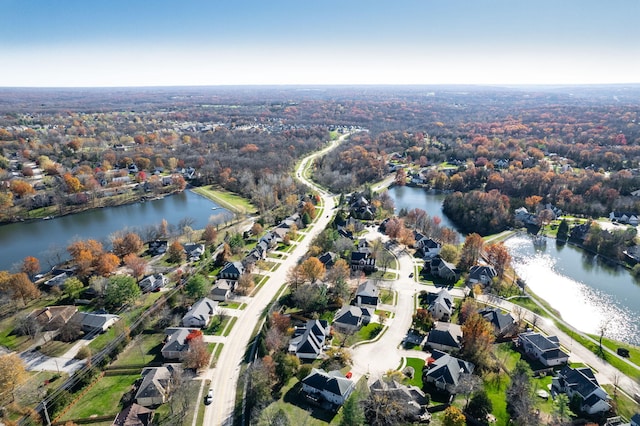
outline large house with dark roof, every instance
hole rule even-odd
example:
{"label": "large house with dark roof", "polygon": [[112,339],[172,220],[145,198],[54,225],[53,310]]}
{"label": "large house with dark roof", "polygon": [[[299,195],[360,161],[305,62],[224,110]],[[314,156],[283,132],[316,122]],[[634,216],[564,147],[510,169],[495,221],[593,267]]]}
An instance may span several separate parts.
{"label": "large house with dark roof", "polygon": [[432,275],[449,281],[456,281],[459,277],[459,270],[455,266],[455,265],[443,259],[438,255],[433,258],[425,260],[423,272],[428,272]]}
{"label": "large house with dark roof", "polygon": [[453,298],[449,292],[445,289],[442,289],[433,300],[431,300],[427,309],[430,315],[437,321],[448,321],[453,313],[454,307],[454,303]]}
{"label": "large house with dark roof", "polygon": [[181,320],[182,326],[187,327],[194,327],[203,328],[207,326],[212,316],[216,315],[215,314],[219,303],[206,297],[199,300],[191,306],[191,307]]}
{"label": "large house with dark roof", "polygon": [[225,279],[238,280],[243,273],[245,269],[242,262],[227,262],[224,266],[220,271],[217,278]]}
{"label": "large house with dark roof", "polygon": [[132,403],[118,413],[111,426],[149,426],[152,424],[153,414],[153,410],[135,403]]}
{"label": "large house with dark roof", "polygon": [[341,332],[353,332],[358,330],[362,326],[368,324],[372,317],[372,313],[369,309],[350,305],[345,305],[337,312],[332,324],[335,329]]}
{"label": "large house with dark roof", "polygon": [[427,409],[429,399],[421,389],[416,386],[407,386],[400,383],[394,379],[388,380],[382,378],[377,380],[371,385],[369,389],[372,394],[384,395],[385,399],[393,401],[401,406],[406,408],[402,412],[404,418],[402,420],[409,423],[418,422],[428,422],[431,416]]}
{"label": "large house with dark roof", "polygon": [[479,311],[479,314],[492,325],[494,329],[494,333],[497,338],[502,338],[513,335],[517,330],[517,325],[515,320],[511,314],[507,312],[503,312],[497,308],[484,308]]}
{"label": "large house with dark roof", "polygon": [[313,397],[319,397],[331,403],[339,406],[343,405],[345,401],[353,391],[355,387],[355,383],[345,377],[338,371],[332,371],[328,373],[321,369],[314,368],[309,375],[302,380],[302,390]]}
{"label": "large house with dark roof", "polygon": [[426,365],[427,369],[423,374],[423,381],[433,384],[436,388],[452,392],[458,384],[461,375],[466,373],[471,374],[475,368],[474,364],[454,357],[444,352],[437,350],[433,350],[430,357],[427,361]]}
{"label": "large house with dark roof", "polygon": [[462,339],[463,333],[460,325],[446,322],[438,322],[428,334],[426,344],[429,347],[436,350],[445,351],[459,350],[462,346]]}
{"label": "large house with dark roof", "polygon": [[481,283],[484,287],[492,283],[493,278],[497,277],[497,272],[492,266],[488,265],[475,265],[470,268],[467,280],[470,285]]}
{"label": "large house with dark roof", "polygon": [[360,307],[364,307],[371,308],[375,310],[379,302],[379,297],[380,291],[376,284],[371,281],[367,280],[358,286],[355,296],[355,298],[352,303],[356,306]]}
{"label": "large house with dark roof", "polygon": [[142,372],[142,381],[136,393],[135,398],[136,403],[144,407],[157,406],[168,401],[171,390],[172,376],[177,370],[182,368],[179,364],[169,364],[159,367],[151,367],[145,368]]}
{"label": "large house with dark roof", "polygon": [[566,393],[570,400],[577,398],[580,400],[580,409],[586,413],[591,415],[599,413],[607,412],[611,407],[609,403],[610,398],[606,391],[600,386],[593,372],[589,367],[573,368],[565,366],[552,381],[552,389],[559,393]]}
{"label": "large house with dark roof", "polygon": [[186,355],[189,350],[189,346],[187,340],[187,336],[195,330],[184,328],[180,328],[174,327],[165,329],[166,337],[161,352],[162,356],[166,359],[171,360],[182,360]]}
{"label": "large house with dark roof", "polygon": [[289,343],[289,352],[301,359],[317,359],[322,355],[326,339],[330,334],[330,327],[326,320],[309,320],[303,327],[296,327],[292,338]]}
{"label": "large house with dark roof", "polygon": [[352,270],[356,271],[360,270],[366,273],[369,272],[374,272],[376,268],[376,259],[370,256],[370,254],[356,251],[352,251],[350,259],[350,266]]}
{"label": "large house with dark roof", "polygon": [[555,336],[551,336],[547,337],[537,332],[528,332],[519,334],[518,339],[518,344],[529,358],[538,361],[546,367],[552,367],[568,363],[569,355],[560,348],[559,339]]}

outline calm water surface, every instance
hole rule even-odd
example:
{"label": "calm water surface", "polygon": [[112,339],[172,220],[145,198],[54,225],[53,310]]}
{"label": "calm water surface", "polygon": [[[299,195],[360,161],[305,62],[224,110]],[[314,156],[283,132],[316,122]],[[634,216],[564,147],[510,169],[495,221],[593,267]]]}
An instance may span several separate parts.
{"label": "calm water surface", "polygon": [[[555,240],[549,239],[546,245],[535,247],[530,237],[522,234],[508,239],[505,243],[513,258],[513,265],[519,276],[523,278],[531,290],[543,298],[562,315],[563,319],[581,331],[597,334],[602,321],[609,321],[606,336],[640,345],[640,285],[625,268],[605,263],[594,256],[574,246],[556,244]],[[432,216],[442,217],[442,224],[453,228],[453,225],[442,212],[442,203],[444,195],[430,193],[420,188],[410,187],[394,187],[388,190],[396,205],[396,209],[405,208],[421,208]]]}
{"label": "calm water surface", "polygon": [[164,218],[171,225],[176,226],[183,219],[188,218],[193,219],[192,229],[203,229],[211,219],[221,221],[222,217],[230,217],[231,213],[207,199],[187,190],[181,193],[161,199],[115,207],[102,208],[47,220],[12,224],[0,226],[0,270],[10,270],[27,256],[34,256],[38,258],[43,269],[48,269],[54,252],[64,251],[68,244],[75,239],[96,239],[108,247],[108,237],[114,232],[125,229],[140,230],[153,225],[159,225]]}

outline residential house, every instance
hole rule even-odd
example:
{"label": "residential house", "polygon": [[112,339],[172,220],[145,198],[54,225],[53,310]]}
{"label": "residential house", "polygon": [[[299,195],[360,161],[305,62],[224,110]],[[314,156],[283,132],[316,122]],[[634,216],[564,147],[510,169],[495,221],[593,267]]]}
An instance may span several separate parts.
{"label": "residential house", "polygon": [[579,242],[584,242],[585,239],[590,229],[591,222],[588,222],[578,225],[572,227],[570,231],[570,239]]}
{"label": "residential house", "polygon": [[427,360],[426,366],[427,370],[423,374],[423,380],[424,382],[433,384],[436,388],[450,392],[453,392],[457,385],[462,374],[471,374],[475,367],[472,363],[459,359],[439,350],[433,350],[430,357]]}
{"label": "residential house", "polygon": [[78,310],[76,306],[65,305],[61,306],[52,306],[34,310],[27,316],[35,319],[42,329],[44,331],[52,331],[57,330],[68,323]]}
{"label": "residential house", "polygon": [[142,369],[142,380],[135,396],[136,403],[144,407],[157,406],[167,402],[170,396],[173,377],[182,367],[178,364],[168,364],[158,367],[150,367]]}
{"label": "residential house", "polygon": [[138,404],[132,403],[118,413],[111,426],[151,426],[153,417],[153,410]]}
{"label": "residential house", "polygon": [[167,285],[169,281],[167,277],[166,277],[161,273],[150,275],[144,278],[139,282],[139,286],[140,286],[143,292],[147,292],[156,291]]}
{"label": "residential house", "polygon": [[433,329],[428,332],[426,343],[427,346],[433,349],[443,351],[449,351],[461,349],[463,333],[460,325],[446,322],[437,322]]}
{"label": "residential house", "polygon": [[451,263],[446,261],[438,255],[433,258],[425,260],[424,270],[429,272],[432,275],[444,279],[448,281],[456,281],[459,277],[459,270]]}
{"label": "residential house", "polygon": [[452,296],[446,289],[442,289],[437,295],[430,303],[427,309],[431,316],[437,321],[449,321],[454,309],[454,301]]}
{"label": "residential house", "polygon": [[240,262],[227,262],[218,274],[218,278],[225,279],[238,280],[245,270],[244,265]]}
{"label": "residential house", "polygon": [[609,402],[610,398],[606,391],[600,386],[593,372],[589,367],[573,368],[566,366],[561,369],[557,377],[552,378],[552,389],[559,393],[564,393],[572,400],[577,397],[580,401],[580,409],[584,412],[591,415],[606,412],[611,408]]}
{"label": "residential house", "polygon": [[296,327],[292,338],[289,343],[289,352],[296,355],[299,359],[316,359],[321,356],[326,339],[330,334],[330,328],[328,322],[324,320],[309,320],[304,326]]}
{"label": "residential house", "polygon": [[341,308],[337,313],[332,324],[335,329],[342,332],[355,332],[363,325],[368,324],[371,319],[372,313],[368,308],[364,308],[348,305]]}
{"label": "residential house", "polygon": [[372,272],[376,270],[376,258],[371,257],[369,253],[364,253],[356,251],[351,253],[350,263],[351,269],[355,271]]}
{"label": "residential house", "polygon": [[217,302],[205,297],[199,300],[195,303],[193,305],[183,317],[181,321],[183,327],[194,327],[203,328],[207,326],[211,318],[215,313],[219,302]]}
{"label": "residential house", "polygon": [[400,383],[394,379],[388,380],[382,379],[378,379],[369,388],[371,393],[385,396],[384,400],[394,401],[397,405],[406,408],[403,410],[404,416],[403,421],[412,423],[417,422],[428,422],[431,417],[427,410],[429,399],[421,389],[416,386],[411,385],[407,386]]}
{"label": "residential house", "polygon": [[497,272],[493,266],[487,265],[475,265],[470,268],[468,278],[468,282],[470,285],[479,284],[486,286],[492,283],[493,278],[497,277]]}
{"label": "residential house", "polygon": [[442,245],[438,242],[414,230],[414,241],[415,239],[414,248],[421,252],[424,258],[432,258],[439,255]]}
{"label": "residential house", "polygon": [[623,253],[627,258],[627,259],[635,264],[640,262],[640,246],[636,245],[629,247],[625,250],[624,249]]}
{"label": "residential house", "polygon": [[368,220],[372,220],[375,218],[376,208],[370,204],[368,200],[364,196],[360,194],[353,194],[351,199],[352,201],[350,205],[350,212],[351,216],[357,219]]}
{"label": "residential house", "polygon": [[562,210],[556,206],[550,203],[547,203],[543,205],[543,209],[551,211],[553,213],[552,218],[552,220],[555,220],[559,218],[562,214]]}
{"label": "residential house", "polygon": [[318,258],[323,264],[327,270],[331,268],[334,264],[337,256],[335,253],[329,252],[325,252],[319,257]]}
{"label": "residential house", "polygon": [[363,307],[370,308],[374,310],[376,309],[379,302],[379,297],[380,291],[376,284],[371,281],[367,280],[358,286],[355,296],[355,298],[352,303],[354,305],[359,307]]}
{"label": "residential house", "polygon": [[313,368],[310,374],[302,380],[302,390],[309,395],[315,398],[320,398],[333,404],[340,406],[343,404],[353,391],[355,387],[355,383],[344,376],[338,371],[325,372],[324,370]]}
{"label": "residential house", "polygon": [[166,337],[161,352],[162,356],[166,359],[171,360],[182,360],[185,356],[189,349],[188,341],[187,337],[196,330],[186,328],[170,327],[165,330]]}
{"label": "residential house", "polygon": [[537,225],[537,218],[535,214],[531,213],[524,207],[519,207],[521,208],[516,209],[514,213],[515,213],[515,220],[525,225]]}
{"label": "residential house", "polygon": [[635,213],[628,212],[612,211],[609,216],[609,220],[613,221],[634,226],[638,226],[639,222],[640,222],[639,215]]}
{"label": "residential house", "polygon": [[223,302],[230,298],[233,291],[234,291],[236,282],[231,280],[219,279],[216,283],[211,291],[211,299],[219,302]]}
{"label": "residential house", "polygon": [[281,221],[277,226],[277,228],[279,228],[290,229],[294,227],[297,229],[301,229],[303,226],[300,216],[298,213],[296,213],[292,215]]}
{"label": "residential house", "polygon": [[640,426],[640,414],[638,413],[637,413],[633,415],[630,422],[631,426]]}
{"label": "residential house", "polygon": [[157,240],[153,241],[148,242],[148,250],[149,254],[153,256],[160,255],[164,254],[167,250],[168,246],[168,241],[166,240]]}
{"label": "residential house", "polygon": [[70,278],[72,276],[70,272],[64,271],[60,271],[62,272],[54,273],[54,274],[52,278],[44,282],[44,285],[50,288],[57,287],[61,288],[63,285],[66,279]]}
{"label": "residential house", "polygon": [[539,333],[535,332],[526,332],[519,334],[517,343],[523,350],[526,355],[530,358],[538,361],[546,367],[551,367],[567,363],[570,356],[560,348],[559,339],[555,336],[546,337]]}
{"label": "residential house", "polygon": [[80,325],[82,331],[88,334],[95,334],[105,332],[121,318],[117,315],[77,312],[72,320],[73,321],[77,321]]}
{"label": "residential house", "polygon": [[187,260],[191,262],[197,261],[204,255],[205,249],[204,244],[191,243],[183,244],[183,248],[186,255]]}
{"label": "residential house", "polygon": [[517,326],[516,321],[511,314],[507,312],[503,312],[497,308],[486,308],[480,310],[479,313],[483,318],[493,325],[495,334],[497,338],[502,338],[513,335],[517,330]]}
{"label": "residential house", "polygon": [[364,238],[360,238],[357,242],[357,251],[362,253],[371,254],[371,250],[370,250],[368,241]]}

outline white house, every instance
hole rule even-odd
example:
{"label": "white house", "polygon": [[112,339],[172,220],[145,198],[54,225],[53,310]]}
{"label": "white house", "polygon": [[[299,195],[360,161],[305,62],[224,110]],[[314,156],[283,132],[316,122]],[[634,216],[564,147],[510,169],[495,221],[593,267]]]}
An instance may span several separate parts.
{"label": "white house", "polygon": [[448,321],[451,316],[453,312],[454,306],[453,298],[449,292],[445,289],[442,289],[437,295],[437,297],[430,303],[428,307],[428,311],[435,320],[439,321],[441,320]]}
{"label": "white house", "polygon": [[546,337],[536,332],[527,332],[519,334],[518,339],[518,344],[524,351],[527,356],[538,361],[547,367],[562,365],[568,362],[569,355],[560,348],[559,339],[555,336]]}

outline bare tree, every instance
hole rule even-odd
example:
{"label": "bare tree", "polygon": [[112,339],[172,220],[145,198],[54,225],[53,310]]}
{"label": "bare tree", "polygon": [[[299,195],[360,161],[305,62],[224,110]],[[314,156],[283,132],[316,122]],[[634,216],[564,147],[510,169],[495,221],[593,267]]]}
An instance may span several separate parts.
{"label": "bare tree", "polygon": [[18,333],[22,335],[29,336],[32,340],[37,338],[41,332],[42,328],[40,324],[35,317],[28,315],[22,315],[17,317],[15,321],[15,328]]}

